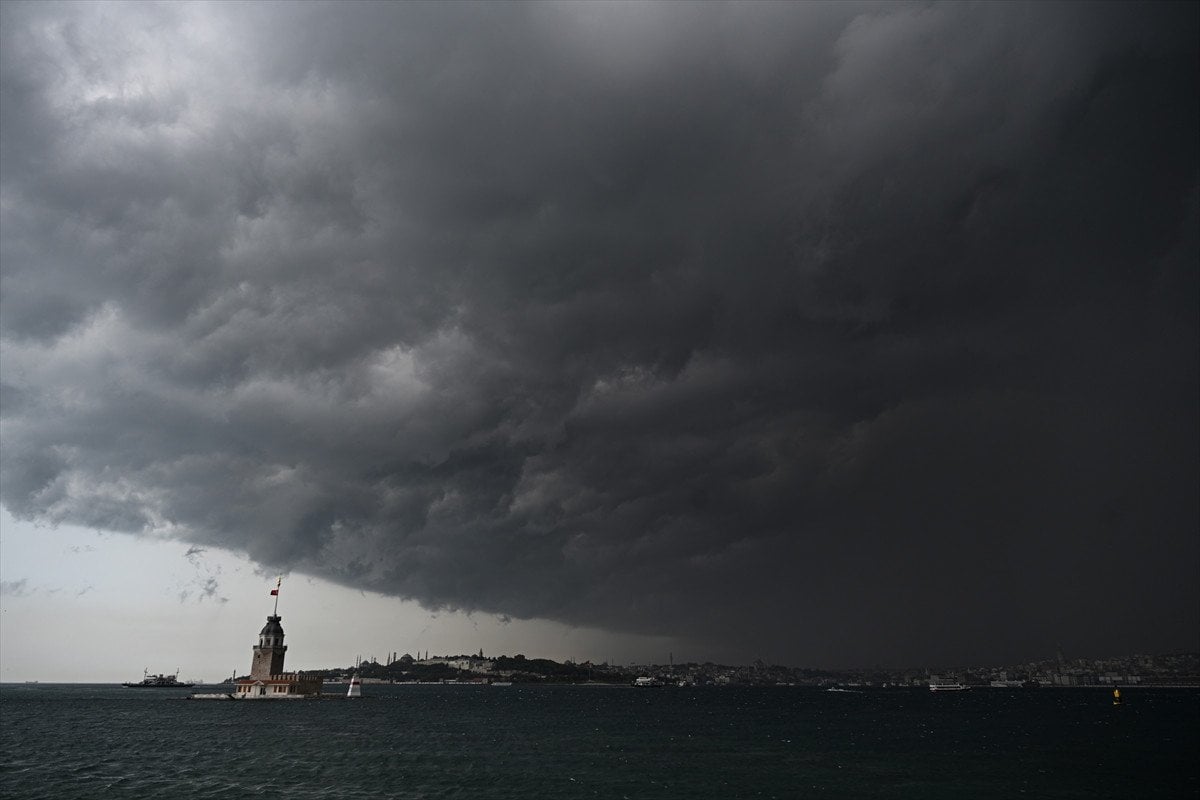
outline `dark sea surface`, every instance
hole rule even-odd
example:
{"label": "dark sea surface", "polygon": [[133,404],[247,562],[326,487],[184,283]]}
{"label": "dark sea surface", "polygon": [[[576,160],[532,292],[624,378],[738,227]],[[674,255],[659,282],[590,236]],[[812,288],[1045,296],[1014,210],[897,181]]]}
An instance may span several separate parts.
{"label": "dark sea surface", "polygon": [[1200,796],[1200,690],[1128,689],[1124,706],[1114,708],[1106,689],[975,690],[945,694],[913,689],[834,693],[808,688],[651,688],[569,686],[367,685],[361,700],[186,702],[187,690],[128,689],[109,685],[0,685],[0,798],[296,798],[974,798],[1176,798]]}

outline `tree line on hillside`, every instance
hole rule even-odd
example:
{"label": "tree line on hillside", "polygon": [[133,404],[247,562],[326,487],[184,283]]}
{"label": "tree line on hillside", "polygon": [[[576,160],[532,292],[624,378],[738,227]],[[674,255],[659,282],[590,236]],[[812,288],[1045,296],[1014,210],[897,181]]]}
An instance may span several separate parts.
{"label": "tree line on hillside", "polygon": [[[408,662],[400,660],[387,664],[370,661],[360,663],[357,668],[353,666],[305,671],[326,678],[335,678],[350,675],[357,671],[361,678],[403,682],[411,681],[434,682],[484,676],[516,682],[563,682],[576,683],[587,682],[622,683],[632,681],[636,675],[617,668],[599,668],[589,664],[560,663],[549,659],[537,658],[531,659],[520,654],[513,656],[501,656],[488,660],[492,668],[484,673],[462,670],[443,662],[429,663]],[[449,657],[454,660],[472,658],[468,656]]]}

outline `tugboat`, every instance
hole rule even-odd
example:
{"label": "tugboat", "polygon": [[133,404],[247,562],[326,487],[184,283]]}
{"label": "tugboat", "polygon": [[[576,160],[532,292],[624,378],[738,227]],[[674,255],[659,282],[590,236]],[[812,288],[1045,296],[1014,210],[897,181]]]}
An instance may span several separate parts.
{"label": "tugboat", "polygon": [[124,682],[122,686],[133,688],[190,688],[195,685],[192,683],[185,683],[177,681],[178,671],[173,675],[160,674],[156,675],[148,675],[148,669],[144,669],[144,679],[139,682]]}

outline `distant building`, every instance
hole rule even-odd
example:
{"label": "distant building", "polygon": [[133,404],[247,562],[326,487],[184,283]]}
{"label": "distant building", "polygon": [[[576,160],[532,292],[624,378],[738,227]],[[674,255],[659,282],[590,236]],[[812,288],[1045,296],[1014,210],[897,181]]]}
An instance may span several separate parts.
{"label": "distant building", "polygon": [[[267,617],[267,623],[260,632],[258,644],[254,646],[250,673],[248,678],[237,681],[235,695],[236,699],[291,699],[319,695],[322,683],[320,676],[310,676],[300,672],[284,672],[284,661],[287,648],[284,644],[284,632],[280,623],[282,618],[275,613]],[[277,591],[271,592],[278,598]],[[278,603],[276,598],[276,613]]]}

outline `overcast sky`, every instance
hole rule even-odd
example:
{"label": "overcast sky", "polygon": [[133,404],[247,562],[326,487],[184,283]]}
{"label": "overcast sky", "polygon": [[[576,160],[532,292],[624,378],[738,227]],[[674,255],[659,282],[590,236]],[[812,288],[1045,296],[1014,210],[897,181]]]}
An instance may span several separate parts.
{"label": "overcast sky", "polygon": [[[1200,648],[1199,285],[1200,5],[1192,4],[621,3],[51,4],[0,4],[0,493],[10,537],[94,537],[93,583],[159,563],[130,555],[131,537],[167,544],[183,571],[192,547],[267,581],[276,572],[306,577],[310,593],[345,587],[427,618],[430,610],[508,631],[509,652],[532,650],[506,619],[574,632],[575,657],[603,660],[617,641],[735,663],[758,657],[809,666],[1005,662],[1034,657]],[[5,636],[35,625],[10,599],[53,582],[40,558],[5,557]],[[250,599],[229,624],[251,640],[266,609]],[[129,580],[124,602],[147,603]]]}

